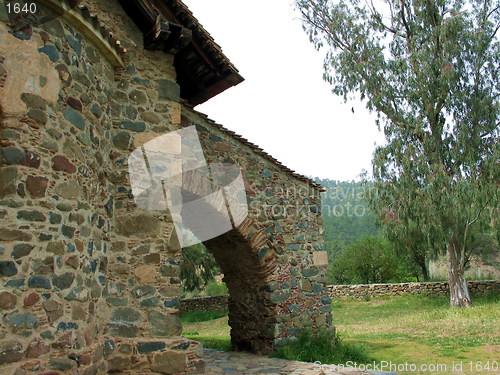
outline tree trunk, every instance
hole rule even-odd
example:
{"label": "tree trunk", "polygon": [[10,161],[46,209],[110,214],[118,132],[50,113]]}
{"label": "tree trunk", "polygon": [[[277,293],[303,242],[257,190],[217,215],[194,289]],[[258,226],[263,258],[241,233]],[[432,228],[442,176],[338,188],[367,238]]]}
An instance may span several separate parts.
{"label": "tree trunk", "polygon": [[455,237],[453,237],[449,245],[447,250],[449,283],[450,295],[450,305],[458,307],[466,307],[471,305],[472,303],[464,273],[464,266],[463,261],[461,261],[460,247]]}
{"label": "tree trunk", "polygon": [[424,282],[428,282],[430,279],[429,275],[429,271],[428,271],[426,262],[425,261],[420,265],[421,267],[421,269],[423,277]]}

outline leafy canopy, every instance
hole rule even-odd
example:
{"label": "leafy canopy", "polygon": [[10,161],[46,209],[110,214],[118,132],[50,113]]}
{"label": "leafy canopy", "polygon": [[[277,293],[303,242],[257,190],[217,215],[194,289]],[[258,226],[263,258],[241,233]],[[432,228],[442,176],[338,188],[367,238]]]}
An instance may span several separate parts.
{"label": "leafy canopy", "polygon": [[182,249],[182,261],[180,269],[180,279],[183,286],[184,292],[192,292],[203,289],[210,281],[214,279],[214,276],[220,273],[219,267],[214,257],[206,248],[203,244],[199,243]]}
{"label": "leafy canopy", "polygon": [[296,4],[302,15],[305,29],[318,50],[325,46],[324,78],[331,83],[334,93],[349,99],[356,92],[365,100],[368,108],[378,113],[378,127],[383,127],[387,144],[376,149],[373,170],[378,195],[372,201],[382,224],[406,226],[409,221],[425,235],[429,244],[437,251],[443,251],[453,241],[465,262],[471,224],[492,221],[498,222],[498,184],[500,180],[499,123],[499,73],[500,47],[497,33],[500,23],[499,2],[487,0],[466,2],[459,0],[409,0],[369,2],[354,0],[297,0]]}

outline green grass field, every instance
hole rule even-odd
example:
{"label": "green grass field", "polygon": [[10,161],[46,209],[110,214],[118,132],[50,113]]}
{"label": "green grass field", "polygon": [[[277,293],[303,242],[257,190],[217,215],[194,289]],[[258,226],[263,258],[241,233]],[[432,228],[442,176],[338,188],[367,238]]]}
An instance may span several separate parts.
{"label": "green grass field", "polygon": [[228,324],[228,318],[227,313],[223,313],[214,311],[205,312],[197,311],[182,314],[181,318],[183,325],[183,336],[203,343],[204,347],[222,350],[223,351],[231,351],[230,332],[230,328]]}
{"label": "green grass field", "polygon": [[[334,300],[332,303],[334,323],[340,336],[346,343],[364,347],[365,354],[377,362],[386,361],[402,365],[406,363],[415,364],[419,370],[421,366],[438,365],[448,367],[443,371],[437,368],[412,371],[397,371],[399,375],[410,374],[500,374],[500,370],[495,370],[494,361],[500,361],[500,294],[491,294],[473,298],[474,305],[468,309],[449,308],[447,297],[406,296],[383,298],[374,298],[368,301],[352,300]],[[187,323],[190,317],[184,316],[184,336],[203,342],[205,346],[226,350],[230,350],[229,329],[226,316],[198,323]],[[462,363],[463,371],[452,371],[452,366]]]}

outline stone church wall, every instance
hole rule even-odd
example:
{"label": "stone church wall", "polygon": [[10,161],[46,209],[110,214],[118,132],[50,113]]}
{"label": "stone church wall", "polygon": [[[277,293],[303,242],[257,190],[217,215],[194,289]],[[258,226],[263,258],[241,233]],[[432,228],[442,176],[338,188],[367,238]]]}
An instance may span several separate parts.
{"label": "stone church wall", "polygon": [[[135,207],[128,180],[127,161],[130,150],[154,136],[180,127],[180,106],[172,55],[142,50],[142,35],[115,2],[96,2],[87,3],[93,13],[99,14],[101,23],[118,38],[127,50],[123,67],[114,66],[106,55],[115,53],[113,44],[105,51],[90,41],[101,33],[98,27],[80,28],[60,17],[25,32],[13,33],[4,20],[0,24],[0,54],[5,77],[0,100],[2,115],[0,230],[0,307],[2,311],[0,360],[1,374],[18,374],[33,370],[72,371],[88,374],[150,367],[157,372],[203,368],[197,343],[180,338],[181,326],[175,298],[179,293],[178,265],[181,251],[168,247],[172,225],[164,213],[143,212]],[[71,12],[83,20],[77,8]]]}
{"label": "stone church wall", "polygon": [[320,192],[306,181],[299,180],[291,173],[284,173],[283,168],[256,146],[199,113],[183,108],[183,126],[196,125],[208,161],[214,162],[226,162],[238,164],[244,172],[246,192],[249,204],[249,216],[253,224],[243,231],[251,249],[245,250],[241,243],[229,241],[222,236],[222,243],[216,240],[206,243],[221,267],[230,295],[229,304],[231,332],[235,341],[249,341],[243,336],[250,332],[261,332],[258,336],[275,336],[274,345],[298,334],[303,327],[317,327],[330,326],[332,322],[330,300],[326,286],[326,273],[327,259],[322,236],[322,219],[320,211]]}

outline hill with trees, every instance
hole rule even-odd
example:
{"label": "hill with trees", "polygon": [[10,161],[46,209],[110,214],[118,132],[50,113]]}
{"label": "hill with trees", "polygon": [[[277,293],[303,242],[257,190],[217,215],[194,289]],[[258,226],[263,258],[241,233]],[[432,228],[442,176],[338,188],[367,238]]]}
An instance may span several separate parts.
{"label": "hill with trees", "polygon": [[360,182],[350,181],[339,181],[315,178],[315,181],[322,185],[327,191],[322,194],[322,209],[324,225],[324,237],[326,248],[329,254],[329,258],[333,259],[341,253],[349,246],[353,244],[362,237],[368,236],[372,236],[381,234],[375,223],[375,217],[368,207],[368,196],[373,193],[372,185],[363,186]]}

